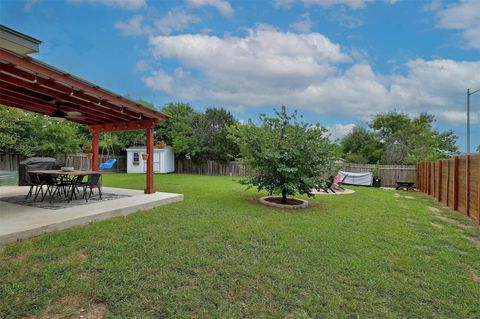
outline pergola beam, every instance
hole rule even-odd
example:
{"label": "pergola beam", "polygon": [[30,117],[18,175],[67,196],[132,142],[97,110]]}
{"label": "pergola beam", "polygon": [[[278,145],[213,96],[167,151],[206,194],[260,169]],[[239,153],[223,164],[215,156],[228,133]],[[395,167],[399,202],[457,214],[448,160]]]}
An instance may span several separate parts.
{"label": "pergola beam", "polygon": [[31,71],[35,73],[43,75],[55,81],[60,82],[80,90],[91,93],[100,99],[119,105],[121,105],[130,110],[143,114],[154,119],[163,116],[156,111],[147,109],[139,104],[109,92],[103,90],[96,86],[79,80],[66,73],[62,73],[59,71],[52,69],[33,61],[33,59],[27,56],[19,56],[4,50],[0,49],[0,59],[7,61],[11,64],[18,66]]}
{"label": "pergola beam", "polygon": [[26,89],[49,96],[57,100],[70,102],[70,103],[79,105],[84,108],[75,110],[102,121],[112,122],[117,121],[126,121],[125,117],[118,117],[115,113],[111,112],[110,113],[106,110],[95,109],[95,105],[91,104],[87,102],[80,101],[76,101],[70,97],[70,95],[53,90],[36,84],[25,81],[15,77],[9,75],[3,74],[0,80],[4,83],[0,84],[5,88],[15,91],[25,90]]}
{"label": "pergola beam", "polygon": [[39,85],[56,90],[65,94],[69,94],[73,93],[71,97],[80,101],[93,103],[96,108],[100,107],[111,113],[112,109],[120,113],[121,117],[125,120],[134,120],[138,119],[138,114],[106,101],[101,101],[97,98],[66,86],[48,79],[45,79],[25,71],[6,64],[0,63],[0,72],[11,74],[30,83]]}
{"label": "pergola beam", "polygon": [[[74,122],[87,125],[92,136],[92,170],[98,170],[100,161],[98,149],[100,132],[117,132],[135,130],[145,130],[147,151],[146,184],[145,193],[150,194],[155,192],[154,185],[153,163],[154,157],[154,140],[155,124],[168,118],[167,116],[152,109],[145,108],[140,104],[106,90],[27,56],[21,56],[0,48],[0,103],[13,107],[45,115],[50,115],[59,108],[66,113],[65,119]],[[80,112],[82,117],[68,116],[70,112]]]}
{"label": "pergola beam", "polygon": [[[22,108],[33,112],[40,113],[44,115],[49,115],[56,110],[55,106],[44,102],[38,101],[31,101],[25,100],[23,96],[17,96],[12,92],[0,90],[0,97],[5,105],[10,105],[9,103],[14,103],[16,104],[11,106],[18,108]],[[93,124],[92,120],[85,117],[69,117],[68,119],[75,122],[86,125],[90,125]],[[64,108],[66,112],[73,111],[75,109]]]}
{"label": "pergola beam", "polygon": [[[26,110],[44,115],[49,115],[55,110],[49,109],[50,105],[40,105],[31,103],[27,104],[14,98],[9,97],[4,95],[0,93],[0,104],[8,105],[12,107]],[[92,122],[82,118],[71,118],[68,120],[81,124],[86,125],[90,125]]]}
{"label": "pergola beam", "polygon": [[143,120],[133,121],[118,123],[111,123],[92,125],[89,126],[89,131],[92,132],[102,133],[103,132],[115,132],[124,131],[139,130],[143,130],[154,126],[156,122],[150,119],[148,120]]}

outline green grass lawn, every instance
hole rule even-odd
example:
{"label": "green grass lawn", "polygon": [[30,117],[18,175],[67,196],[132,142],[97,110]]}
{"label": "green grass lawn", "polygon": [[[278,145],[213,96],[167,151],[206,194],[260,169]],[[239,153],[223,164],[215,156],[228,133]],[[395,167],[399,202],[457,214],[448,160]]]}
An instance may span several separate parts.
{"label": "green grass lawn", "polygon": [[[185,201],[130,215],[42,236],[0,248],[0,318],[15,318],[37,316],[44,318],[78,316],[114,318],[237,318],[480,318],[480,236],[478,228],[460,215],[442,208],[420,193],[357,187],[355,194],[342,196],[316,196],[307,210],[291,211],[260,206],[255,200],[261,195],[254,190],[246,190],[235,178],[179,175],[156,175],[156,190],[185,194]],[[115,174],[104,176],[104,184],[108,186],[144,189],[144,175]]]}

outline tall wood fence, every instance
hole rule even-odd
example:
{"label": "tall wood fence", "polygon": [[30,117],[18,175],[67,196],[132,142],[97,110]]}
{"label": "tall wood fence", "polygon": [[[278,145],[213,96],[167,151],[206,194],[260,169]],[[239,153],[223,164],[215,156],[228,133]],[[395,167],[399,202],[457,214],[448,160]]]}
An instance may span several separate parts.
{"label": "tall wood fence", "polygon": [[[175,168],[176,173],[204,175],[233,176],[246,176],[251,173],[248,167],[237,161],[222,163],[212,161],[208,161],[199,164],[187,159],[176,159]],[[416,166],[394,165],[381,165],[379,168],[379,174],[382,181],[382,186],[395,186],[397,181],[406,181],[415,182],[416,178]],[[70,154],[58,157],[64,160],[67,166],[72,166],[78,169],[90,169],[90,162],[83,153],[77,154]],[[25,158],[15,154],[0,154],[0,171],[18,171],[18,163]],[[352,172],[375,172],[377,165],[369,164],[337,164],[337,169]],[[116,156],[117,162],[113,169],[108,171],[117,172],[126,172],[127,164],[127,160],[125,155]],[[103,156],[99,162],[103,162],[108,159]]]}
{"label": "tall wood fence", "polygon": [[247,176],[251,173],[248,167],[240,162],[236,161],[232,161],[225,163],[221,163],[213,161],[208,161],[200,163],[196,163],[191,160],[187,159],[175,159],[175,172],[183,174],[207,175],[216,176]]}
{"label": "tall wood fence", "polygon": [[10,154],[0,153],[0,171],[18,171],[18,165],[20,161],[24,158],[17,154]]}
{"label": "tall wood fence", "polygon": [[480,155],[467,155],[465,156],[458,156],[448,160],[442,160],[434,162],[424,162],[417,165],[417,188],[421,191],[433,197],[438,201],[448,207],[479,222],[480,224]]}
{"label": "tall wood fence", "polygon": [[[187,159],[176,159],[175,172],[185,174],[209,175],[220,176],[246,176],[251,173],[248,167],[241,163],[236,161],[228,162],[224,164],[212,161],[207,161],[203,163],[196,163]],[[379,168],[379,174],[382,181],[382,186],[395,186],[397,181],[406,181],[415,182],[416,176],[416,167],[413,165],[381,165]],[[376,168],[376,165],[370,164],[337,164],[337,169],[340,170],[352,172],[374,172]]]}
{"label": "tall wood fence", "polygon": [[[79,153],[77,154],[68,154],[65,158],[61,158],[66,162],[66,166],[72,166],[76,169],[87,170],[91,168],[91,161],[86,158],[86,154]],[[127,159],[126,155],[117,155],[114,157],[117,161],[112,169],[106,170],[109,172],[127,172]],[[100,156],[100,163],[104,162],[109,158],[106,156]]]}
{"label": "tall wood fence", "polygon": [[[381,165],[378,167],[379,171],[379,177],[381,180],[381,186],[387,187],[391,187],[396,186],[396,181],[416,182],[416,165]],[[377,165],[373,164],[337,164],[338,169],[344,171],[356,173],[365,172],[375,172]]]}

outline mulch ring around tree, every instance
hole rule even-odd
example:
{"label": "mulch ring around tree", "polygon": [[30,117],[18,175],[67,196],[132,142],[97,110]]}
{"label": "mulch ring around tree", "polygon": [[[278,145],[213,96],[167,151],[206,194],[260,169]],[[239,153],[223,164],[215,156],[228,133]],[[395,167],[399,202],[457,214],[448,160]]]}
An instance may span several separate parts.
{"label": "mulch ring around tree", "polygon": [[265,205],[278,208],[295,209],[307,208],[309,203],[305,200],[292,198],[287,198],[287,202],[286,203],[282,203],[282,197],[272,196],[267,196],[259,199],[259,202]]}

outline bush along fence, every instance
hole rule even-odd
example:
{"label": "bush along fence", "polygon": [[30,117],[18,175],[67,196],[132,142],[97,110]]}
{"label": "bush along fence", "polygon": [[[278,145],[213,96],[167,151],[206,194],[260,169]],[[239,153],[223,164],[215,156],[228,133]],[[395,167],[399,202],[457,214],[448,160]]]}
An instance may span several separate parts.
{"label": "bush along fence", "polygon": [[424,162],[417,165],[417,188],[421,191],[433,197],[439,202],[452,209],[475,220],[480,224],[480,155],[467,155],[465,156],[457,156],[448,160],[442,160],[434,162]]}

